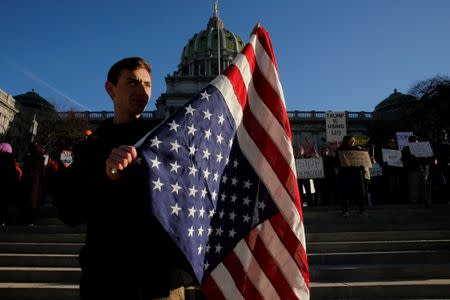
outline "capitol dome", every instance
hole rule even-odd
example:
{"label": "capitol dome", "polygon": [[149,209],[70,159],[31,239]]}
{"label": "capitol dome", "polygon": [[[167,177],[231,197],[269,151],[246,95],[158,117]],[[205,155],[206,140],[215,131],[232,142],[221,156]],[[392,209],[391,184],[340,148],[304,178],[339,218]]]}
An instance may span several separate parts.
{"label": "capitol dome", "polygon": [[415,102],[417,101],[416,97],[413,96],[408,94],[404,94],[400,92],[397,91],[397,89],[394,89],[394,92],[385,99],[382,101],[375,107],[375,111],[387,111],[400,108],[406,104],[410,104],[411,102]]}
{"label": "capitol dome", "polygon": [[53,105],[49,103],[46,99],[42,97],[33,89],[31,91],[15,96],[14,97],[15,100],[22,106],[25,111],[55,111],[55,109]]}
{"label": "capitol dome", "polygon": [[[208,21],[207,28],[192,36],[182,51],[181,60],[176,74],[179,76],[215,76],[228,66],[237,54],[240,53],[244,46],[244,43],[240,37],[231,31],[225,28],[223,22],[218,14],[217,2],[214,7],[213,15]],[[220,64],[220,68],[216,67]]]}
{"label": "capitol dome", "polygon": [[417,103],[417,98],[411,95],[402,93],[397,91],[395,88],[393,93],[383,100],[375,107],[374,114],[374,119],[396,120],[400,119],[406,111]]}
{"label": "capitol dome", "polygon": [[206,29],[200,31],[192,36],[182,50],[180,62],[177,67],[177,70],[165,77],[166,87],[166,92],[161,94],[156,101],[156,116],[160,118],[165,118],[181,107],[192,97],[198,93],[227,67],[244,47],[244,43],[240,37],[231,31],[224,28],[224,24],[218,13],[218,3],[215,1],[213,13],[207,24]]}

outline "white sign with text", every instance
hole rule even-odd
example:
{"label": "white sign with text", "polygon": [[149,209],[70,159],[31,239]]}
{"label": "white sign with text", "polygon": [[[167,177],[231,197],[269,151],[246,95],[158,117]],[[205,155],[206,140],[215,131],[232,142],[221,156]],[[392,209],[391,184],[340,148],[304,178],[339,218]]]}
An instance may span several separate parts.
{"label": "white sign with text", "polygon": [[396,132],[397,143],[398,145],[398,150],[402,150],[403,148],[409,144],[408,138],[413,135],[413,132]]}
{"label": "white sign with text", "polygon": [[401,167],[403,167],[403,164],[401,158],[402,157],[401,152],[400,150],[388,149],[382,148],[382,152],[383,162],[387,163],[388,166]]}
{"label": "white sign with text", "polygon": [[316,178],[323,178],[324,176],[324,172],[322,156],[317,158],[312,158],[296,159],[297,178],[301,179]]}
{"label": "white sign with text", "polygon": [[327,142],[342,142],[343,137],[347,135],[346,122],[346,116],[345,112],[325,112],[326,126],[326,134]]}
{"label": "white sign with text", "polygon": [[408,144],[411,154],[417,157],[431,157],[433,156],[433,152],[430,143],[427,141],[423,142],[416,142],[410,143]]}

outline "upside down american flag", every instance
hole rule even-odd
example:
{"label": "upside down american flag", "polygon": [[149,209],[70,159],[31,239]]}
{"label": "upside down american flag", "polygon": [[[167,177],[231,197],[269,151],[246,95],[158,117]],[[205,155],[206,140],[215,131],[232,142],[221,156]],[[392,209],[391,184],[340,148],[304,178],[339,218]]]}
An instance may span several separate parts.
{"label": "upside down american flag", "polygon": [[140,156],[148,168],[148,189],[151,194],[152,212],[188,259],[205,295],[212,299],[309,299],[309,276],[303,219],[297,182],[290,127],[276,61],[268,32],[260,26],[256,26],[248,43],[227,69],[187,103],[141,140],[137,148]]}

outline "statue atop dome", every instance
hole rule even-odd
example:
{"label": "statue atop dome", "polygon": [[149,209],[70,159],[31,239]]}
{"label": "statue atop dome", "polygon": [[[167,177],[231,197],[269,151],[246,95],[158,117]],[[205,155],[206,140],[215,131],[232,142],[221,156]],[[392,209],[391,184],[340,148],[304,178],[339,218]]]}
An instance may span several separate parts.
{"label": "statue atop dome", "polygon": [[218,0],[215,0],[214,5],[213,15],[209,20],[207,27],[208,30],[212,30],[216,29],[223,30],[224,26],[223,22],[220,17],[219,15]]}

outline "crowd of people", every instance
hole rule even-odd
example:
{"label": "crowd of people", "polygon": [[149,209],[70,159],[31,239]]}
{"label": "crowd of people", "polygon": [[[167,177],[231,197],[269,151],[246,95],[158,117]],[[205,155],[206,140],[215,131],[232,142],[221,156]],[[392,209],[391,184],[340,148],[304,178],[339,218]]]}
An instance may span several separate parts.
{"label": "crowd of people", "polygon": [[[107,77],[105,88],[114,105],[114,117],[104,122],[96,131],[85,133],[86,138],[73,147],[73,164],[69,167],[59,159],[51,159],[42,145],[31,143],[22,165],[15,161],[12,146],[7,143],[0,143],[0,181],[2,185],[0,205],[0,224],[14,223],[31,224],[35,223],[36,211],[45,203],[46,195],[52,195],[60,219],[67,225],[87,224],[86,242],[80,253],[80,264],[82,271],[80,286],[81,299],[119,298],[128,299],[185,299],[185,294],[195,290],[197,283],[193,271],[180,251],[175,245],[150,211],[149,203],[136,195],[136,184],[139,173],[135,143],[151,129],[143,122],[142,115],[150,99],[152,78],[150,64],[138,56],[120,60],[111,67]],[[320,178],[300,178],[299,185],[303,205],[341,205],[345,216],[349,215],[351,205],[357,205],[360,215],[366,215],[367,204],[423,203],[427,206],[434,202],[447,202],[449,198],[449,167],[450,148],[447,131],[441,131],[438,139],[433,145],[433,156],[428,158],[416,157],[407,146],[402,150],[402,168],[384,163],[380,148],[399,149],[394,140],[388,140],[383,147],[372,146],[366,149],[355,144],[355,136],[345,136],[340,146],[334,151],[326,146],[321,149],[324,176]],[[370,162],[381,164],[382,176],[372,176],[368,166],[344,164],[339,158],[343,151],[358,152],[367,152]],[[308,158],[301,146],[297,158]],[[416,136],[411,136],[409,142],[419,141]]]}
{"label": "crowd of people", "polygon": [[[298,180],[303,206],[316,205],[341,205],[345,216],[349,216],[349,209],[351,204],[358,206],[360,215],[367,215],[366,209],[368,205],[379,204],[397,204],[418,203],[428,207],[433,203],[450,203],[449,179],[450,161],[450,145],[447,131],[443,129],[438,133],[436,142],[430,144],[434,155],[427,157],[419,157],[412,154],[409,145],[401,149],[401,160],[402,166],[394,166],[383,160],[382,148],[394,150],[399,150],[395,139],[389,139],[382,145],[370,145],[363,147],[355,145],[355,137],[350,135],[344,137],[341,144],[333,154],[329,147],[322,147],[320,155],[305,155],[301,146],[296,158],[322,157],[324,178],[307,179],[303,178]],[[340,151],[367,151],[372,163],[380,167],[381,173],[373,174],[369,168],[362,166],[344,166],[338,155]],[[408,139],[409,143],[419,142],[419,138],[412,134]]]}
{"label": "crowd of people", "polygon": [[12,147],[8,142],[0,143],[0,181],[2,184],[0,202],[0,224],[3,226],[7,224],[24,224],[33,225],[37,220],[39,209],[46,205],[46,201],[49,194],[47,193],[54,185],[59,165],[58,161],[50,158],[43,146],[35,142],[30,143],[28,147],[28,151],[21,163],[17,162]]}

